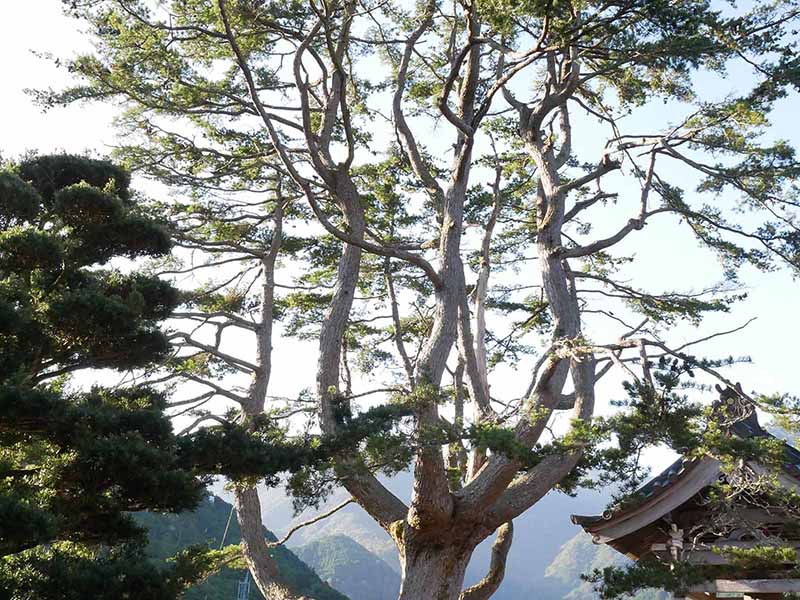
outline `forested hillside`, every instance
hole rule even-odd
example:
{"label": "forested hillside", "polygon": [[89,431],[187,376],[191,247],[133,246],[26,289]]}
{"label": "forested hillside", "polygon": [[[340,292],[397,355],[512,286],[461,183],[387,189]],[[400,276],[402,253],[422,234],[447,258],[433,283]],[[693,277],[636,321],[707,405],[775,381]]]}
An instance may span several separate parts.
{"label": "forested hillside", "polygon": [[[595,600],[599,596],[592,590],[591,585],[581,580],[581,575],[589,573],[595,569],[601,569],[610,565],[622,565],[628,562],[626,558],[606,545],[597,545],[593,543],[589,535],[581,532],[564,544],[557,555],[546,569],[545,574],[546,580],[559,595],[552,597],[567,600]],[[665,600],[670,596],[664,592],[652,590],[645,590],[634,596],[632,600]]]}
{"label": "forested hillside", "polygon": [[[211,496],[196,511],[178,514],[136,513],[135,518],[137,522],[148,529],[149,535],[148,553],[154,560],[162,561],[172,556],[179,550],[193,544],[208,544],[213,547],[220,547],[232,508],[230,504],[215,496]],[[303,594],[318,600],[347,600],[346,596],[338,592],[319,578],[314,571],[287,549],[280,547],[273,550],[273,556],[288,580]],[[185,596],[186,600],[232,600],[236,598],[238,583],[244,576],[245,570],[225,569],[190,590]],[[235,513],[230,522],[225,540],[226,545],[239,543],[241,535]],[[250,600],[260,600],[262,597],[253,585]],[[265,536],[272,541],[276,538],[270,531],[264,529]]]}
{"label": "forested hillside", "polygon": [[346,535],[334,535],[322,538],[296,549],[297,556],[316,571],[319,577],[354,600],[395,600],[400,587],[400,574],[385,562],[358,543]]}

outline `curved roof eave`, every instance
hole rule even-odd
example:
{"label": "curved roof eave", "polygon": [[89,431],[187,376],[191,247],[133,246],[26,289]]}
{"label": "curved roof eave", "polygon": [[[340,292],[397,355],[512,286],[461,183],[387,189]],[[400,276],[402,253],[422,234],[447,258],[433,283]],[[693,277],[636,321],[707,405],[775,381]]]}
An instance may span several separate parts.
{"label": "curved roof eave", "polygon": [[716,480],[720,472],[720,462],[710,457],[704,457],[693,462],[682,471],[679,476],[671,480],[657,493],[652,494],[643,502],[612,514],[609,518],[572,515],[573,523],[581,525],[587,533],[593,534],[594,543],[607,543],[641,529],[679,507]]}

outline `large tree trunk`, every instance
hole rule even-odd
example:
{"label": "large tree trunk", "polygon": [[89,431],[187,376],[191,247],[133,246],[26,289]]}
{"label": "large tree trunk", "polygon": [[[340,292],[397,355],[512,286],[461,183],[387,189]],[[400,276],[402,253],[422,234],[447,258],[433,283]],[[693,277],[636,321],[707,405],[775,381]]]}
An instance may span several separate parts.
{"label": "large tree trunk", "polygon": [[492,534],[492,527],[478,522],[451,522],[448,526],[437,530],[430,528],[420,530],[406,523],[391,529],[399,550],[402,578],[399,600],[487,600],[496,591],[503,579],[507,557],[511,544],[513,528],[510,522],[502,524],[497,530],[497,534],[492,550],[491,564],[485,577],[467,590],[463,590],[465,571],[476,546]]}
{"label": "large tree trunk", "polygon": [[[263,596],[269,600],[283,600],[301,598],[282,577],[277,565],[269,553],[269,548],[264,537],[262,515],[257,488],[253,485],[235,488],[234,503],[241,532],[243,555],[257,587]],[[261,317],[257,333],[257,363],[260,369],[253,374],[247,402],[242,405],[243,413],[248,421],[264,412],[271,371],[272,335],[274,320],[274,280],[276,260],[281,247],[283,218],[283,200],[279,187],[277,193],[276,204],[273,214],[274,229],[269,250],[262,257],[262,284]]]}
{"label": "large tree trunk", "polygon": [[461,594],[465,571],[474,547],[439,545],[429,543],[413,544],[402,547],[400,553],[402,576],[402,584],[398,600],[458,600]]}
{"label": "large tree trunk", "polygon": [[302,596],[296,593],[281,575],[276,563],[269,553],[269,548],[264,537],[260,504],[257,491],[254,485],[234,490],[235,506],[242,536],[242,547],[243,555],[257,587],[264,597],[269,600],[303,600]]}

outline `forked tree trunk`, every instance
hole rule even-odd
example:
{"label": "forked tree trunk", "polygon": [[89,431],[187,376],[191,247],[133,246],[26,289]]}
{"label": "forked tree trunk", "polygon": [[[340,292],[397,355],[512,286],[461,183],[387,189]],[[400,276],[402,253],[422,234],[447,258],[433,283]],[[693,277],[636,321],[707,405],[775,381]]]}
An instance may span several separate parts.
{"label": "forked tree trunk", "polygon": [[404,547],[400,551],[402,579],[402,584],[398,600],[458,600],[462,590],[466,568],[472,553],[473,547],[442,546],[429,543],[414,547]]}

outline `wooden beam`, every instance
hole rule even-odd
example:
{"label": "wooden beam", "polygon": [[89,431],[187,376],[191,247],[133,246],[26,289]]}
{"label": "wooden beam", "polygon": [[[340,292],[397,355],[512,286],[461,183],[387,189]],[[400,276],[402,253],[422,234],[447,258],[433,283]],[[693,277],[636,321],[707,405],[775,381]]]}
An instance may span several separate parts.
{"label": "wooden beam", "polygon": [[693,592],[727,593],[758,594],[780,594],[785,593],[800,592],[800,579],[749,579],[737,580],[719,579],[714,581],[690,587],[688,591]]}
{"label": "wooden beam", "polygon": [[[703,545],[694,549],[686,550],[684,556],[684,560],[691,564],[714,565],[727,565],[730,561],[719,551],[725,548],[750,548],[761,547],[769,545],[762,542],[752,541],[727,541],[711,544]],[[650,551],[668,560],[670,557],[668,544],[653,544]],[[800,552],[800,542],[795,542],[782,545],[779,547],[790,547]]]}

